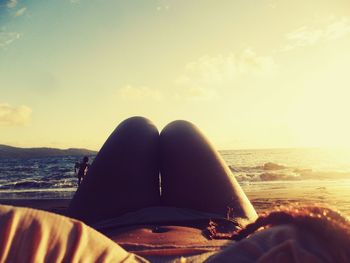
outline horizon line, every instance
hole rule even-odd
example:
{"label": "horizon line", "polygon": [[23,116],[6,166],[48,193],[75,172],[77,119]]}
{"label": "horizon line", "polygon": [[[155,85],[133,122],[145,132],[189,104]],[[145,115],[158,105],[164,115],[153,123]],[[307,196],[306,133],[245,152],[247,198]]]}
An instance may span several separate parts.
{"label": "horizon line", "polygon": [[[287,147],[263,147],[259,148],[255,147],[237,148],[227,148],[215,149],[219,152],[230,151],[235,151],[264,150],[282,150],[313,149],[346,149],[350,150],[350,147],[342,146],[344,147],[334,146],[307,146],[293,147],[289,147],[285,146]],[[17,148],[25,149],[42,148],[46,148],[62,150],[77,149],[81,149],[91,151],[99,152],[102,147],[102,146],[98,149],[93,149],[86,147],[70,147],[66,148],[47,146],[33,146],[27,147],[15,146],[13,145],[0,143],[0,146],[7,146]]]}

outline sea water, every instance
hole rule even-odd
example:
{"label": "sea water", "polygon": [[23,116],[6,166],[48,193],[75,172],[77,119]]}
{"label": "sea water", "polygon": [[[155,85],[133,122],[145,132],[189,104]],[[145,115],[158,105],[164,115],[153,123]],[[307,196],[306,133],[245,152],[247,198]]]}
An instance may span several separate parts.
{"label": "sea water", "polygon": [[[350,216],[350,150],[338,149],[264,149],[262,150],[227,150],[219,152],[227,164],[253,204],[259,212],[281,205],[301,205],[314,204],[327,205],[340,211],[347,216]],[[80,161],[82,157],[65,156],[67,157],[52,157],[17,159],[0,159],[0,199],[31,199],[72,198],[77,187],[77,179],[74,173],[75,162]]]}
{"label": "sea water", "polygon": [[220,151],[221,155],[226,161],[238,181],[258,212],[274,209],[275,206],[288,205],[298,206],[317,205],[326,206],[341,212],[346,216],[350,218],[350,149],[321,149],[313,148],[311,149],[275,149],[253,150]]}

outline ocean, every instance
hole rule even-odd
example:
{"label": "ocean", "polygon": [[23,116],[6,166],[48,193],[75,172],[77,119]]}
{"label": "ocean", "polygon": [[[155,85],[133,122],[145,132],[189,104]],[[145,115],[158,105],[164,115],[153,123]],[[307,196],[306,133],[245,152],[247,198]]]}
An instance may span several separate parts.
{"label": "ocean", "polygon": [[[219,152],[229,166],[238,181],[259,213],[276,206],[287,205],[325,205],[334,209],[338,210],[346,216],[350,218],[350,150],[340,149],[260,149],[256,150],[225,150]],[[77,179],[74,174],[74,163],[80,161],[81,157],[65,156],[67,157],[51,157],[20,159],[0,159],[0,199],[49,199],[53,198],[70,199],[76,190],[77,186]]]}

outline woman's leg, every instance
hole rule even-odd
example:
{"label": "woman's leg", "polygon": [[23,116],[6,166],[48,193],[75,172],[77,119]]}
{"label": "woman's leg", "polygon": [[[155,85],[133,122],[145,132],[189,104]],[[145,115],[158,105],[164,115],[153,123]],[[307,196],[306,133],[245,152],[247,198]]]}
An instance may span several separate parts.
{"label": "woman's leg", "polygon": [[162,187],[161,204],[167,206],[171,206],[187,208],[226,215],[229,208],[231,208],[233,217],[237,219],[239,218],[253,220],[257,217],[256,212],[232,174],[228,167],[218,153],[199,130],[191,123],[184,121],[174,121],[165,127],[160,135],[160,152],[161,160],[160,167]]}
{"label": "woman's leg", "polygon": [[156,206],[160,204],[159,183],[158,148],[159,142],[159,133],[156,127],[147,119],[140,117],[132,117],[121,123],[114,131],[107,140],[99,152],[71,202],[68,211],[69,216],[82,220],[88,223],[92,223],[100,220],[118,216],[124,213],[149,206]]}

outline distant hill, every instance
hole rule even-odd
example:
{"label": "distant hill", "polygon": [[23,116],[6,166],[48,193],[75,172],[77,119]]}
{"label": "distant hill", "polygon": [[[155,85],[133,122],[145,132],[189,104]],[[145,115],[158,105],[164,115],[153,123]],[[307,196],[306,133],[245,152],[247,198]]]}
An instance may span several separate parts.
{"label": "distant hill", "polygon": [[49,148],[45,147],[37,148],[22,148],[9,146],[0,144],[0,158],[34,158],[39,157],[62,156],[76,156],[91,155],[95,155],[98,153],[95,151],[85,149],[73,148],[65,149]]}

